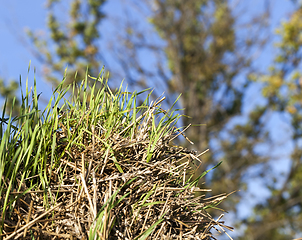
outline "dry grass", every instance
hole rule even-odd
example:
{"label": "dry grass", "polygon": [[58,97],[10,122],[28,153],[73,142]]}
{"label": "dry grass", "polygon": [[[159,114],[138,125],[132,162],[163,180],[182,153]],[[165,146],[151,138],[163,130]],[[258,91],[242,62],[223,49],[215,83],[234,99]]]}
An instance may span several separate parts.
{"label": "dry grass", "polygon": [[[164,111],[161,107],[162,98],[150,103],[148,98],[141,106],[136,106],[137,93],[131,94],[120,90],[113,94],[107,86],[97,91],[93,87],[89,89],[83,81],[84,91],[73,89],[74,96],[79,96],[82,91],[85,95],[72,102],[66,102],[57,110],[60,101],[55,101],[50,111],[43,111],[48,114],[42,122],[41,114],[23,119],[18,126],[19,132],[28,131],[29,142],[25,147],[22,141],[27,141],[19,136],[18,130],[6,130],[14,137],[6,139],[8,152],[1,154],[6,159],[2,161],[0,206],[2,214],[1,238],[10,239],[215,239],[211,231],[215,229],[221,232],[233,229],[219,219],[215,220],[207,213],[207,209],[216,206],[228,196],[224,194],[206,199],[205,193],[211,190],[196,187],[198,182],[209,170],[200,175],[197,179],[192,179],[195,168],[202,167],[201,154],[172,144],[174,138],[184,133],[174,125],[179,117],[173,110]],[[57,90],[59,100],[63,98],[66,89],[62,85]],[[36,108],[29,103],[24,107],[30,112]],[[85,103],[88,92],[91,99],[89,103]],[[5,141],[5,132],[0,141]],[[46,132],[39,136],[39,131]],[[33,121],[28,125],[25,121]],[[23,102],[29,97],[28,93]],[[30,153],[23,148],[30,149]],[[12,171],[12,167],[17,171]]]}

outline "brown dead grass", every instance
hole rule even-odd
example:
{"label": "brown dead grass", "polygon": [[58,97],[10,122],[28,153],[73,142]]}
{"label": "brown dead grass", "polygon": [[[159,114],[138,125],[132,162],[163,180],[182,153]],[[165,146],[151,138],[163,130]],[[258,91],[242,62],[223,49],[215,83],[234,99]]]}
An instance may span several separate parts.
{"label": "brown dead grass", "polygon": [[[56,151],[61,157],[52,171],[48,165],[48,171],[41,174],[51,174],[50,188],[44,191],[28,191],[26,185],[22,180],[21,192],[12,191],[10,195],[19,196],[11,211],[5,215],[2,239],[15,239],[88,239],[90,233],[92,239],[152,239],[215,239],[211,230],[223,232],[227,229],[233,230],[220,220],[222,216],[215,220],[207,213],[206,209],[215,206],[228,196],[224,194],[208,198],[204,194],[210,190],[196,187],[199,179],[189,180],[196,168],[202,167],[201,154],[178,146],[172,146],[171,142],[180,132],[174,129],[170,134],[160,137],[155,144],[151,159],[147,161],[147,152],[150,142],[149,135],[151,123],[145,120],[137,127],[137,131],[131,136],[124,136],[125,129],[120,129],[105,139],[105,130],[100,123],[91,127],[91,133],[87,132],[82,135],[82,146],[74,145],[66,149],[64,126],[56,133],[57,146]],[[151,115],[156,104],[146,111],[145,118],[147,113]],[[89,111],[82,116],[84,122],[89,113]],[[34,176],[24,181],[36,181]],[[0,201],[3,204],[3,197]]]}

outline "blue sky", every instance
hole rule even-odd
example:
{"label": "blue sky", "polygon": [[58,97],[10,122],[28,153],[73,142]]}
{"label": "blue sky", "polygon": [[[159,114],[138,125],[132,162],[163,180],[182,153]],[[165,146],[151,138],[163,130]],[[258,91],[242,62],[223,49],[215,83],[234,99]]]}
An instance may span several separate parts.
{"label": "blue sky", "polygon": [[[31,53],[26,48],[25,41],[26,39],[25,28],[29,28],[35,30],[41,30],[46,31],[46,19],[47,13],[45,9],[45,1],[38,0],[24,1],[19,1],[15,0],[7,1],[1,1],[0,16],[0,76],[6,80],[15,79],[19,79],[20,74],[25,81],[27,74],[27,68],[30,61],[32,67],[36,67],[38,71],[37,76],[40,80],[42,76],[38,74],[41,66]],[[292,8],[292,3],[288,0],[279,0],[274,1],[272,15],[272,27],[271,32],[273,33],[275,27],[279,25],[281,20],[285,20]],[[116,16],[122,13],[122,6],[125,1],[121,0],[109,0],[105,6],[105,10],[111,18],[111,20]],[[274,52],[272,45],[269,45],[261,55],[256,64],[265,70],[273,58]],[[246,1],[248,11],[255,13],[258,9],[259,4],[261,5],[264,0],[258,0],[254,1]],[[104,36],[104,41],[110,41],[112,38]],[[109,28],[106,33],[113,33]],[[148,62],[146,55],[144,61]],[[42,91],[44,86],[39,86]],[[111,64],[115,64],[113,60]]]}
{"label": "blue sky", "polygon": [[[44,81],[41,72],[41,65],[28,50],[28,43],[26,40],[25,28],[29,28],[33,30],[44,30],[46,33],[46,19],[47,13],[44,7],[45,1],[38,0],[24,1],[11,0],[9,1],[0,0],[0,77],[8,81],[12,79],[17,79],[21,76],[23,82],[29,77],[29,81],[32,85],[33,79],[33,68],[37,69],[36,77],[37,81],[38,92],[43,92],[42,99],[49,99],[52,91],[52,86]],[[269,32],[273,34],[277,26],[279,26],[282,20],[286,20],[293,9],[292,1],[287,0],[274,0],[272,7],[272,27]],[[265,71],[272,62],[275,52],[273,43],[279,39],[275,35],[271,40],[270,44],[264,49],[255,63],[261,70]],[[105,7],[105,11],[112,17],[108,21],[108,25],[113,24],[114,18],[113,16],[117,16],[122,13],[122,7],[126,0],[109,0]],[[283,136],[288,130],[282,121],[276,116],[272,120],[271,126],[282,130],[273,133],[276,140]],[[247,93],[246,102],[257,104],[261,99],[259,92],[260,86],[255,86]],[[245,0],[247,8],[250,12],[255,13],[259,10],[259,6],[265,1],[259,0],[253,1]],[[280,171],[288,168],[288,162],[285,157],[277,166],[276,171]],[[103,40],[106,44],[114,38],[114,31],[107,29],[107,36],[105,35]],[[284,146],[280,148],[277,146],[280,152],[288,154],[291,146]],[[150,64],[150,60],[147,55],[142,54],[141,58],[146,65]],[[242,216],[246,216],[250,214],[250,209],[243,206]],[[251,185],[251,189],[258,188],[260,183],[256,181]],[[108,55],[109,64],[116,65],[116,62]],[[31,60],[31,70],[29,75],[27,74],[28,65]],[[263,190],[258,193],[262,195],[268,194]],[[246,201],[254,201],[247,199],[251,199],[248,195]],[[258,198],[257,193],[254,198]]]}
{"label": "blue sky", "polygon": [[[24,1],[17,1],[15,0],[7,1],[1,0],[0,17],[0,76],[6,80],[15,79],[19,79],[20,74],[25,81],[27,74],[27,68],[30,61],[31,61],[31,66],[37,68],[37,78],[41,81],[43,76],[38,73],[42,66],[39,63],[28,50],[25,45],[26,35],[24,30],[28,27],[34,30],[42,30],[46,31],[46,18],[47,14],[45,8],[45,1],[38,0]],[[279,25],[281,20],[285,20],[292,9],[292,3],[288,0],[279,0],[273,1],[272,22],[272,27],[271,32],[274,32],[275,27]],[[121,8],[126,1],[120,0],[109,0],[105,6],[105,10],[111,18],[111,20],[116,16],[123,14]],[[272,60],[274,53],[274,49],[271,43],[261,55],[256,64],[261,68],[266,69]],[[263,0],[258,0],[254,1],[246,1],[248,11],[255,13],[259,8],[258,6],[262,5]],[[38,86],[42,90],[48,90],[42,92],[47,92],[51,86],[42,84],[42,86]],[[105,42],[113,39],[106,36],[103,36]],[[115,61],[111,59],[110,64],[115,65]],[[108,29],[106,33],[115,33],[109,29]],[[148,62],[148,58],[145,56],[144,62]],[[31,74],[29,79],[32,79]],[[46,89],[42,88],[48,86]]]}

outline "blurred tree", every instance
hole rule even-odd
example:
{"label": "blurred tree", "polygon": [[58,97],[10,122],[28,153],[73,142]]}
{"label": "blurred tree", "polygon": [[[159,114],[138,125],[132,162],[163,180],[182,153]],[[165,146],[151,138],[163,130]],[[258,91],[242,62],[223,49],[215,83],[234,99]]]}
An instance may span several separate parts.
{"label": "blurred tree", "polygon": [[[0,96],[2,96],[5,100],[6,98],[6,107],[7,113],[10,113],[12,108],[13,100],[16,96],[16,91],[19,87],[19,84],[15,81],[11,80],[8,85],[5,84],[5,80],[0,78]],[[16,98],[14,104],[14,108],[12,114],[12,116],[16,116],[19,111],[20,101],[18,98]]]}
{"label": "blurred tree", "polygon": [[[251,64],[254,52],[264,45],[266,37],[261,34],[265,27],[268,15],[266,11],[249,22],[244,22],[234,15],[233,9],[231,9],[229,1],[219,0],[157,0],[151,1],[145,0],[145,4],[150,12],[150,21],[165,44],[159,45],[148,41],[148,37],[143,37],[143,33],[136,30],[135,24],[129,23],[126,29],[125,45],[130,54],[124,56],[127,60],[121,60],[124,64],[128,62],[130,67],[135,68],[138,74],[144,74],[144,70],[135,51],[139,48],[144,48],[160,52],[164,54],[168,63],[168,74],[161,61],[158,62],[154,71],[162,81],[166,83],[170,93],[184,93],[181,101],[184,113],[191,118],[184,119],[184,125],[196,125],[187,130],[186,135],[196,144],[191,147],[200,151],[210,147],[210,154],[203,155],[203,165],[201,169],[208,168],[223,159],[223,163],[208,179],[214,194],[220,192],[229,192],[240,189],[244,190],[247,182],[255,177],[260,177],[265,174],[268,158],[260,155],[255,149],[262,143],[269,142],[269,137],[264,128],[263,117],[266,107],[257,107],[249,112],[248,120],[242,117],[244,97],[248,88],[252,82],[244,75],[255,70]],[[223,208],[232,211],[237,211],[237,204],[244,195],[243,191],[231,197]],[[250,169],[257,166],[260,170],[253,175],[249,174]],[[139,83],[148,85],[148,77],[146,77]],[[234,119],[240,117],[240,124],[236,124]],[[142,1],[133,1],[137,6],[141,5]],[[145,75],[151,76],[150,69]],[[242,24],[243,28],[238,27]]]}
{"label": "blurred tree", "polygon": [[[96,77],[102,69],[102,59],[97,42],[100,37],[100,30],[99,28],[101,21],[105,16],[101,9],[106,0],[94,0],[82,1],[78,0],[64,1],[61,5],[59,0],[48,0],[46,6],[49,10],[47,26],[50,32],[50,39],[42,39],[39,33],[35,33],[28,28],[27,34],[35,47],[30,49],[34,56],[44,65],[43,72],[45,79],[50,82],[55,86],[60,82],[65,72],[66,65],[68,66],[67,77],[67,83],[80,81],[84,78],[88,66],[89,74]],[[18,83],[14,81],[10,81],[9,86],[4,85],[4,80],[0,79],[0,95],[8,99],[6,111],[10,112],[12,101],[16,95],[15,93],[18,88]],[[18,108],[15,108],[13,115],[18,114]],[[20,102],[17,98],[15,105],[18,106]],[[69,9],[69,15],[66,14],[66,8]],[[75,73],[77,73],[77,77],[75,79]]]}
{"label": "blurred tree", "polygon": [[[236,35],[234,25],[235,20],[229,7],[227,1],[206,1],[202,0],[186,1],[168,1],[155,1],[156,6],[156,10],[151,20],[162,38],[167,41],[167,47],[164,49],[168,60],[169,68],[172,74],[172,78],[168,81],[170,91],[184,94],[183,99],[183,107],[185,107],[185,114],[191,118],[185,119],[185,125],[202,123],[207,124],[197,128],[192,127],[187,132],[193,141],[199,145],[199,149],[203,149],[208,147],[210,134],[222,129],[229,119],[241,112],[243,94],[248,82],[236,84],[234,84],[235,77],[250,65],[248,53],[242,56],[236,44]],[[218,91],[223,91],[218,98],[216,95]]]}
{"label": "blurred tree", "polygon": [[[50,39],[43,39],[37,34],[28,29],[28,34],[35,47],[34,54],[44,65],[44,73],[46,80],[50,81],[53,85],[57,85],[64,74],[64,69],[68,66],[67,78],[67,83],[74,81],[82,81],[88,66],[89,72],[92,76],[97,76],[102,68],[102,56],[99,50],[98,42],[101,36],[100,23],[105,16],[102,10],[105,0],[89,0],[87,1],[73,0],[60,3],[60,0],[48,0],[47,3],[48,13],[49,11],[47,26],[50,32]],[[74,77],[77,71],[77,78]]]}
{"label": "blurred tree", "polygon": [[302,190],[301,186],[302,180],[302,152],[301,148],[302,132],[302,73],[301,69],[302,63],[302,7],[298,7],[292,14],[288,21],[282,23],[281,27],[277,31],[281,39],[276,46],[278,54],[275,58],[274,63],[270,68],[268,74],[260,78],[264,84],[263,95],[268,101],[266,111],[275,112],[285,115],[291,116],[284,122],[290,126],[292,132],[291,137],[293,148],[290,161],[290,170],[286,175],[285,181],[283,181],[281,188],[273,183],[269,185],[272,195],[265,203],[256,205],[254,217],[245,221],[249,222],[246,233],[250,238],[243,237],[242,239],[253,239],[257,240],[264,239],[284,240],[302,236]]}

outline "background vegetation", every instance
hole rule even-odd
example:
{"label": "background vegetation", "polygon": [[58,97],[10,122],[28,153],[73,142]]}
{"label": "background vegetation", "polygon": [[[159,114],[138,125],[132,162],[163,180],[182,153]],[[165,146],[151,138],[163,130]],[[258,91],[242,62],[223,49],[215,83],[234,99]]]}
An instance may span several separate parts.
{"label": "background vegetation", "polygon": [[[207,184],[218,192],[229,192],[240,188],[241,192],[224,202],[223,208],[233,212],[241,236],[237,239],[290,239],[301,235],[301,170],[301,121],[302,117],[301,94],[301,50],[302,14],[301,7],[298,3],[286,22],[282,23],[277,32],[279,39],[276,45],[275,58],[267,72],[263,73],[252,64],[257,54],[267,43],[272,44],[267,33],[270,16],[269,7],[261,12],[246,18],[247,12],[240,11],[240,6],[229,1],[217,0],[146,0],[142,1],[130,0],[125,1],[127,8],[124,15],[113,24],[118,33],[114,38],[115,42],[112,48],[101,48],[99,42],[105,33],[101,23],[111,16],[103,12],[106,1],[91,0],[87,1],[72,0],[65,2],[48,0],[47,5],[48,15],[47,26],[49,35],[44,40],[36,33],[29,30],[28,35],[32,42],[30,48],[34,55],[44,66],[45,80],[51,82],[55,86],[59,84],[63,70],[67,65],[71,77],[76,70],[79,82],[83,78],[87,64],[92,74],[98,73],[109,53],[119,67],[110,69],[114,77],[122,75],[133,90],[148,86],[155,87],[155,93],[160,94],[164,91],[168,91],[172,100],[179,93],[183,93],[180,106],[184,108],[184,114],[191,117],[184,121],[185,125],[192,123],[196,127],[191,127],[187,135],[196,144],[190,147],[202,151],[210,146],[212,152],[202,157],[206,168],[211,167],[223,159],[223,164],[207,180]],[[284,121],[290,128],[291,138],[286,140],[292,144],[293,149],[290,159],[290,171],[285,173],[285,178],[280,183],[281,176],[273,171],[277,161],[272,152],[274,148],[270,125],[272,116],[284,116]],[[251,217],[239,218],[241,209],[238,204],[247,197],[247,185],[259,179],[269,193],[269,197],[258,200]],[[254,86],[261,86],[261,96],[258,91],[253,98],[262,98],[262,104],[250,105],[246,97],[248,92]],[[17,85],[13,83],[4,85],[2,80],[0,87],[1,94],[9,99],[13,98]],[[152,68],[145,68],[145,61],[152,61]],[[69,11],[62,14],[59,7],[63,5]]]}

